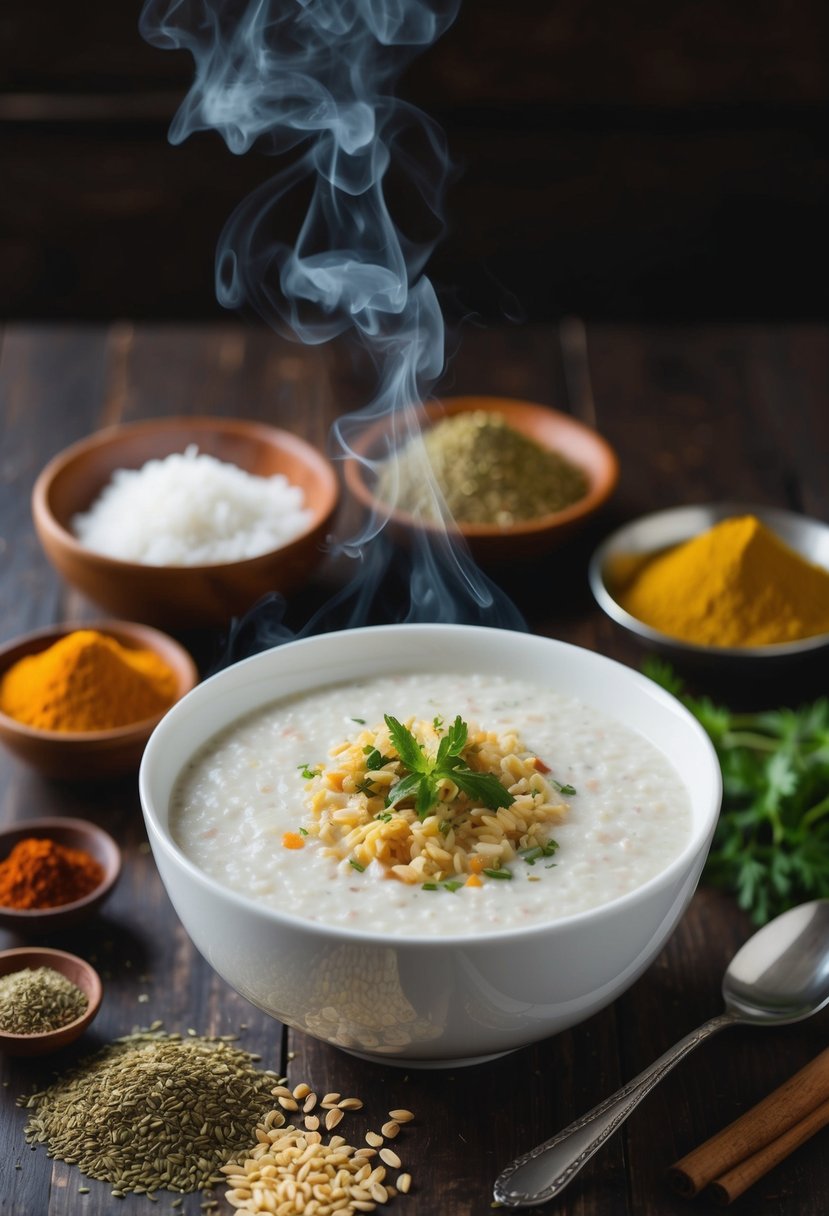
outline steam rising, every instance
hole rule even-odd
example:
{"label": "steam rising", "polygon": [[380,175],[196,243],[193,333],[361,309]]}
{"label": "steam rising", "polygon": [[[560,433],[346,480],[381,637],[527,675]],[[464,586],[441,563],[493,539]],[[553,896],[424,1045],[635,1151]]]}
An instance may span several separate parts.
{"label": "steam rising", "polygon": [[[449,163],[442,131],[427,115],[393,95],[396,82],[407,61],[431,45],[455,19],[457,0],[147,0],[139,23],[143,36],[156,47],[189,50],[195,65],[194,83],[170,126],[170,140],[177,144],[196,131],[217,130],[234,154],[253,148],[285,157],[287,164],[239,204],[220,235],[216,259],[216,295],[228,309],[250,308],[280,332],[307,344],[319,344],[351,330],[371,355],[377,369],[377,394],[361,411],[337,420],[331,438],[335,456],[355,456],[354,440],[373,419],[388,417],[391,449],[419,434],[419,408],[443,372],[445,340],[442,310],[424,267],[440,230]],[[446,537],[414,547],[410,577],[410,620],[478,619],[521,626],[512,605],[495,608],[496,589],[479,572],[463,547]],[[385,519],[373,519],[341,548],[360,561],[360,573],[341,599],[352,603],[348,625],[366,623],[368,605],[388,566],[391,548],[381,532]],[[389,213],[385,188],[391,172],[427,235],[416,241],[402,232]],[[300,230],[288,240],[282,215],[293,198],[308,199]],[[313,632],[326,624],[318,619],[303,632]]]}

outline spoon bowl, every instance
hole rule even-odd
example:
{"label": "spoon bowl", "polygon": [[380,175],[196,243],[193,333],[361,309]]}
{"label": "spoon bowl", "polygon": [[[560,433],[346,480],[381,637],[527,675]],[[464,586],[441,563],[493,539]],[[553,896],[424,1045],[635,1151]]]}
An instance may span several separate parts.
{"label": "spoon bowl", "polygon": [[805,1019],[829,1004],[829,900],[821,900],[795,907],[764,926],[745,943],[730,962],[723,979],[722,992],[727,1011],[739,1022],[765,1025],[787,1024]]}
{"label": "spoon bowl", "polygon": [[726,1010],[687,1035],[630,1082],[557,1135],[513,1161],[496,1179],[493,1195],[497,1203],[512,1208],[538,1206],[558,1195],[663,1077],[692,1050],[717,1031],[735,1025],[776,1026],[802,1021],[829,1005],[829,900],[818,900],[792,908],[760,929],[739,949],[726,970],[721,987]]}

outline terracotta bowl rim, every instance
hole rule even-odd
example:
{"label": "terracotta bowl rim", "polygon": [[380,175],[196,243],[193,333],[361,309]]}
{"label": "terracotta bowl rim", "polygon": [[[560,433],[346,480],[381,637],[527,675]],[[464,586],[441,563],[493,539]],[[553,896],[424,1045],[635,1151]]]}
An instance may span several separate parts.
{"label": "terracotta bowl rim", "polygon": [[[448,522],[449,529],[471,539],[485,539],[531,537],[574,522],[596,511],[613,493],[619,478],[619,459],[614,449],[602,435],[578,419],[553,407],[525,399],[485,395],[463,395],[432,400],[421,407],[429,422],[442,417],[479,410],[509,414],[519,410],[542,417],[586,439],[602,457],[604,472],[595,478],[585,469],[590,487],[585,495],[565,508],[504,527],[478,523]],[[364,479],[364,466],[358,458],[350,457],[344,461],[344,476],[349,489],[364,506],[383,511],[389,520],[409,528],[429,533],[445,532],[444,524],[436,521],[422,521],[408,512],[392,507],[374,494]],[[355,448],[358,456],[367,456],[372,446],[387,430],[388,419],[380,419],[361,436]]]}
{"label": "terracotta bowl rim", "polygon": [[0,829],[0,853],[9,837],[13,836],[48,835],[54,839],[62,834],[76,834],[96,839],[111,858],[110,864],[104,867],[104,875],[100,883],[84,896],[70,902],[45,908],[23,909],[0,905],[0,920],[19,923],[22,931],[26,924],[46,918],[56,920],[103,900],[112,889],[120,876],[123,861],[121,849],[112,836],[104,828],[80,817],[47,816],[6,825]]}
{"label": "terracotta bowl rim", "polygon": [[[251,420],[200,415],[167,417],[115,424],[100,429],[74,442],[51,458],[36,477],[31,496],[33,514],[40,527],[68,552],[99,569],[141,573],[147,575],[177,572],[209,573],[232,569],[243,571],[287,553],[304,543],[331,518],[339,500],[339,486],[335,469],[328,457],[310,442],[285,429]],[[90,451],[108,446],[114,440],[143,434],[183,428],[218,433],[235,433],[260,440],[271,449],[292,449],[300,455],[326,493],[323,505],[313,511],[313,518],[302,532],[284,544],[246,558],[199,564],[161,565],[131,561],[101,553],[83,544],[53,513],[49,499],[50,490],[56,478],[65,473],[78,458]]]}
{"label": "terracotta bowl rim", "polygon": [[[93,1020],[100,1008],[103,997],[103,983],[97,970],[86,960],[77,955],[56,948],[36,946],[32,947],[16,947],[0,952],[0,964],[17,956],[38,956],[44,960],[37,965],[50,966],[64,974],[61,964],[70,963],[79,967],[88,987],[82,987],[88,999],[87,1009],[71,1022],[52,1030],[26,1034],[0,1030],[0,1044],[25,1046],[31,1044],[43,1044],[54,1038],[59,1038],[67,1042],[76,1037]],[[8,969],[1,974],[12,974],[17,970],[23,970],[32,963],[24,963],[21,967]]]}
{"label": "terracotta bowl rim", "polygon": [[[189,652],[172,636],[152,626],[114,618],[102,618],[90,621],[62,622],[22,634],[0,645],[0,679],[11,665],[18,650],[25,651],[19,657],[40,652],[48,647],[50,639],[57,641],[73,632],[90,629],[109,634],[118,640],[118,635],[139,641],[164,659],[170,653],[175,656],[173,670],[177,677],[177,693],[173,702],[158,714],[116,728],[90,731],[54,731],[30,726],[0,711],[0,727],[8,733],[51,744],[64,749],[79,743],[116,743],[147,737],[173,704],[198,684],[198,669]],[[28,643],[44,640],[44,646],[28,650]]]}

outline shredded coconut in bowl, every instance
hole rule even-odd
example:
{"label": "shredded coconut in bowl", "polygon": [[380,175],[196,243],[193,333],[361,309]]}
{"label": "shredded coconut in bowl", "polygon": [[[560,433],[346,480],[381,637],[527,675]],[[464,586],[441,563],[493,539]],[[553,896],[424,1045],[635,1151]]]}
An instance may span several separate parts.
{"label": "shredded coconut in bowl", "polygon": [[303,491],[280,474],[269,477],[254,476],[235,466],[199,452],[194,444],[183,452],[148,461],[138,470],[119,469],[89,510],[72,518],[72,530],[79,541],[92,550],[114,558],[154,566],[196,566],[244,560],[283,546],[306,530],[313,516],[305,507]]}

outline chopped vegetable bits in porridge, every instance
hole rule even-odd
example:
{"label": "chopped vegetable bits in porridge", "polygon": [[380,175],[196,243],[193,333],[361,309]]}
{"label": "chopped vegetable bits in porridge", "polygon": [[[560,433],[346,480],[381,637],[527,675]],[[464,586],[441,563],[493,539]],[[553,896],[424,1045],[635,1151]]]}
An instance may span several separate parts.
{"label": "chopped vegetable bits in porridge", "polygon": [[549,767],[529,751],[514,732],[501,733],[468,727],[458,714],[448,728],[439,715],[430,720],[410,719],[405,725],[388,713],[382,723],[332,747],[327,765],[313,773],[306,786],[310,817],[305,823],[307,834],[320,839],[323,855],[346,862],[361,872],[374,864],[383,874],[410,883],[445,882],[480,886],[483,878],[511,878],[510,864],[519,856],[551,855],[556,845],[550,838],[550,825],[564,817],[568,808],[543,774]]}
{"label": "chopped vegetable bits in porridge", "polygon": [[545,923],[601,905],[637,889],[667,867],[684,850],[690,836],[690,799],[669,760],[645,738],[589,704],[526,680],[483,673],[422,671],[375,677],[316,689],[260,707],[227,727],[190,758],[175,784],[170,807],[171,834],[187,856],[210,876],[244,896],[302,919],[385,936],[473,935]]}

